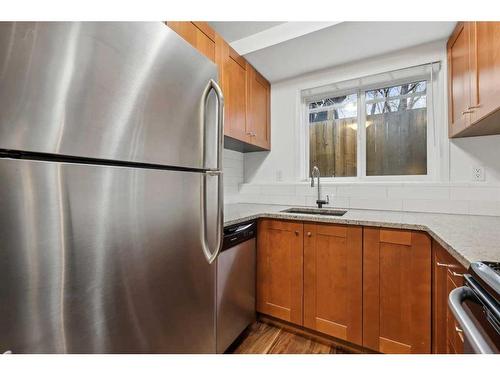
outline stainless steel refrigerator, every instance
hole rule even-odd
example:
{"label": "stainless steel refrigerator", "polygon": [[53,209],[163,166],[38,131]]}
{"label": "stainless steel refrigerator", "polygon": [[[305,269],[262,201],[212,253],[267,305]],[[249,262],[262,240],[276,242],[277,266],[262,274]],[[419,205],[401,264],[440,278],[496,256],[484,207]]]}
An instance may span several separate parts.
{"label": "stainless steel refrigerator", "polygon": [[217,67],[162,23],[0,23],[0,352],[27,353],[215,353],[215,259],[220,249],[223,227],[221,158],[223,130],[223,98],[217,83]]}

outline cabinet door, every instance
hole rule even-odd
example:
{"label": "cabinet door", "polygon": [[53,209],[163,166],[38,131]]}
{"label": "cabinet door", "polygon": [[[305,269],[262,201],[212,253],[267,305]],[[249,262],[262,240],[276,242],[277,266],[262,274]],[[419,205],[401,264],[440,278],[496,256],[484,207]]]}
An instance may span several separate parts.
{"label": "cabinet door", "polygon": [[432,328],[433,334],[433,353],[440,354],[446,354],[448,345],[447,340],[447,302],[448,298],[447,275],[446,259],[443,257],[444,249],[434,241],[432,241],[433,259],[433,285],[432,289],[433,307],[433,324]]}
{"label": "cabinet door", "polygon": [[449,111],[449,136],[452,137],[466,128],[470,123],[470,113],[468,113],[471,101],[470,97],[471,83],[470,60],[470,39],[469,37],[470,27],[469,23],[459,23],[448,43],[447,49],[448,53],[448,59]]}
{"label": "cabinet door", "polygon": [[167,25],[188,42],[200,52],[214,62],[215,62],[216,49],[215,38],[215,33],[206,22],[191,22],[167,21]]}
{"label": "cabinet door", "polygon": [[473,61],[476,73],[473,80],[474,88],[472,92],[478,95],[473,95],[472,102],[473,105],[472,122],[478,121],[493,112],[500,108],[500,22],[471,22],[472,45],[475,51],[475,61]]}
{"label": "cabinet door", "polygon": [[257,269],[257,311],[297,324],[302,325],[303,271],[303,223],[264,219],[259,221],[258,230]]}
{"label": "cabinet door", "polygon": [[270,85],[268,81],[257,72],[254,68],[247,64],[247,86],[248,90],[247,105],[247,128],[248,142],[264,149],[269,150],[270,148]]}
{"label": "cabinet door", "polygon": [[385,353],[430,353],[431,349],[431,245],[430,238],[425,233],[401,230],[369,228],[364,228],[363,271],[363,345],[371,349]]}
{"label": "cabinet door", "polygon": [[246,61],[233,50],[228,44],[224,42],[223,51],[222,83],[225,100],[225,126],[224,133],[228,136],[245,142],[247,141],[246,118],[247,85],[246,76]]}
{"label": "cabinet door", "polygon": [[304,326],[362,346],[362,228],[355,226],[315,224],[304,224]]}

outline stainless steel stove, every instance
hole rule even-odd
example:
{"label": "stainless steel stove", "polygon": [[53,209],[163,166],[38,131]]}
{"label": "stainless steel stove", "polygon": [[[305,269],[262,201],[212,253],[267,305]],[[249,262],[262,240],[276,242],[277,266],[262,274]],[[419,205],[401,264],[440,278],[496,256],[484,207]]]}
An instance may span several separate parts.
{"label": "stainless steel stove", "polygon": [[451,310],[464,333],[464,352],[486,354],[500,353],[500,262],[475,262],[470,265],[469,269],[469,273],[464,275],[465,279],[465,285],[452,291],[449,297],[449,303]]}

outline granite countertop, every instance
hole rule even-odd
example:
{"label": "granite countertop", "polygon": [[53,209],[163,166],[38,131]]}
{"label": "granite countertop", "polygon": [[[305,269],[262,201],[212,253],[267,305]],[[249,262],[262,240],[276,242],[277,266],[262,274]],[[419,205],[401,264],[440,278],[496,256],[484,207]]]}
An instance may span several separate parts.
{"label": "granite countertop", "polygon": [[343,217],[336,217],[306,214],[300,214],[279,212],[292,206],[255,204],[227,204],[224,209],[225,221],[223,225],[227,226],[250,220],[264,217],[269,218],[309,221],[382,227],[419,230],[425,231],[446,249],[463,265],[467,268],[471,262],[480,261],[500,261],[500,217],[408,212],[349,209]]}

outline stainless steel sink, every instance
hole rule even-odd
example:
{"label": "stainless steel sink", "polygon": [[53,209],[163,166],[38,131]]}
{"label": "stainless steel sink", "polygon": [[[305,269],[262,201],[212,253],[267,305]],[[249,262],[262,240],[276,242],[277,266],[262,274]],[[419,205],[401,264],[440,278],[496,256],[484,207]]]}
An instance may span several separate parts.
{"label": "stainless steel sink", "polygon": [[316,208],[289,208],[291,209],[282,210],[281,212],[291,213],[304,214],[314,215],[335,216],[342,216],[348,211],[342,210],[328,209],[320,208],[322,209]]}

